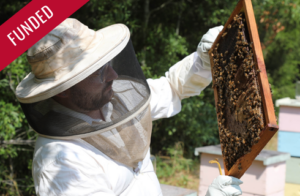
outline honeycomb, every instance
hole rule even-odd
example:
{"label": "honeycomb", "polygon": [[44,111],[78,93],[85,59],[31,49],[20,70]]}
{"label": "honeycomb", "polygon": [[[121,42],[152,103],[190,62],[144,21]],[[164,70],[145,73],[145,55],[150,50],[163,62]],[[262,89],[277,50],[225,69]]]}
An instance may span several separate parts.
{"label": "honeycomb", "polygon": [[[218,121],[220,141],[225,164],[228,171],[236,162],[240,158],[251,151],[252,146],[258,143],[260,139],[260,135],[265,126],[262,105],[260,89],[258,81],[258,74],[260,70],[256,69],[253,51],[253,44],[250,40],[244,13],[240,13],[235,16],[222,35],[218,42],[213,49],[211,54],[213,61],[212,74],[213,72],[213,87],[217,92],[217,100],[216,105]],[[237,167],[241,170],[241,164]]]}

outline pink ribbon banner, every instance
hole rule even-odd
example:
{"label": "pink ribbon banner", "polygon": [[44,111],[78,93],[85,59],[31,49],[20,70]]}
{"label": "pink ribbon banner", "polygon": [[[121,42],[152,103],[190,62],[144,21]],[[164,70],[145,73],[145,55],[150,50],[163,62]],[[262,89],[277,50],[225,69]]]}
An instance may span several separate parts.
{"label": "pink ribbon banner", "polygon": [[12,17],[0,26],[0,53],[1,57],[0,64],[0,71],[2,70],[22,54],[68,17],[89,1],[90,0],[33,0],[23,8]]}

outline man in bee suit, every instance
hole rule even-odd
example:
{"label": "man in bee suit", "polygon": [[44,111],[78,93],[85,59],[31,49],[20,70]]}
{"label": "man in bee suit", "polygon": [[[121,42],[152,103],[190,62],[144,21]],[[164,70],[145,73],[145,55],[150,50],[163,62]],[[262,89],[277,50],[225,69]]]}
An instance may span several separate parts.
{"label": "man in bee suit", "polygon": [[[210,61],[207,53],[218,34],[222,30],[222,26],[211,29],[203,37],[196,52],[188,56],[170,68],[162,78],[146,80],[142,72],[131,43],[129,30],[125,25],[117,24],[95,31],[90,29],[75,19],[67,19],[28,50],[27,58],[32,70],[17,87],[16,94],[29,123],[39,135],[35,147],[32,171],[37,195],[56,195],[147,196],[155,196],[162,195],[159,183],[151,162],[149,149],[153,120],[171,117],[180,112],[182,99],[199,94],[211,81]],[[207,193],[212,196],[225,195],[240,195],[239,180],[235,178],[226,176],[220,176],[214,180]]]}

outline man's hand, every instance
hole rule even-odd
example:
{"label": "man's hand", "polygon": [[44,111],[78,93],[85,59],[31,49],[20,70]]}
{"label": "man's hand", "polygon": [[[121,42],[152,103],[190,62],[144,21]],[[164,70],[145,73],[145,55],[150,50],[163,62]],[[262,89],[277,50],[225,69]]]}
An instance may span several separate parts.
{"label": "man's hand", "polygon": [[210,69],[211,68],[209,54],[208,56],[208,51],[209,51],[213,43],[217,37],[220,32],[222,31],[223,27],[222,25],[220,26],[209,29],[209,31],[204,35],[203,36],[198,46],[197,51],[197,52],[203,63],[203,66],[208,69]]}
{"label": "man's hand", "polygon": [[206,194],[206,196],[235,196],[243,194],[240,188],[239,185],[243,183],[242,181],[236,178],[229,176],[228,176],[221,175],[214,179],[214,180],[211,185],[210,185]]}

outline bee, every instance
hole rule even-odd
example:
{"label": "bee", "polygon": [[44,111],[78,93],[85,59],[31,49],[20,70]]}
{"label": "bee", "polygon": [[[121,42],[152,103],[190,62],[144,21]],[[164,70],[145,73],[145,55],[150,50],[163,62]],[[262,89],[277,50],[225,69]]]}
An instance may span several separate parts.
{"label": "bee", "polygon": [[[248,125],[251,125],[252,119],[253,118],[249,118],[247,121]],[[250,112],[250,111],[249,110],[249,112]]]}
{"label": "bee", "polygon": [[211,54],[212,58],[214,55],[212,52]]}
{"label": "bee", "polygon": [[217,65],[217,62],[219,62],[219,59],[218,58],[214,58],[213,62],[214,61]]}
{"label": "bee", "polygon": [[262,71],[259,69],[255,71],[258,73],[260,73]]}
{"label": "bee", "polygon": [[235,22],[237,20],[238,16],[236,15],[233,19]]}
{"label": "bee", "polygon": [[242,140],[243,145],[244,144],[246,143],[246,142],[244,138]]}
{"label": "bee", "polygon": [[259,128],[257,131],[257,135],[259,136],[261,132],[261,130]]}
{"label": "bee", "polygon": [[261,101],[261,97],[257,95],[256,97],[257,101]]}
{"label": "bee", "polygon": [[247,146],[249,152],[251,152],[251,147],[249,146]]}
{"label": "bee", "polygon": [[224,55],[227,55],[228,51],[225,51]]}
{"label": "bee", "polygon": [[253,110],[251,110],[249,111],[250,115],[254,115],[254,114]]}
{"label": "bee", "polygon": [[242,169],[241,164],[239,162],[238,169],[240,172]]}
{"label": "bee", "polygon": [[254,100],[253,103],[253,105],[257,105],[258,104],[257,100]]}
{"label": "bee", "polygon": [[231,135],[231,133],[229,132],[225,134],[227,135],[225,136],[230,137]]}
{"label": "bee", "polygon": [[226,36],[227,32],[224,32],[222,35],[223,38]]}
{"label": "bee", "polygon": [[227,27],[229,30],[231,28],[231,24],[230,23]]}
{"label": "bee", "polygon": [[264,128],[264,123],[262,119],[260,122],[260,126],[259,124],[260,128],[261,129],[263,130]]}
{"label": "bee", "polygon": [[249,149],[247,149],[245,154],[249,154],[251,152],[251,148]]}
{"label": "bee", "polygon": [[236,141],[240,141],[242,139],[240,137],[236,136],[235,139]]}
{"label": "bee", "polygon": [[246,154],[250,153],[250,151],[246,150],[245,149],[243,153]]}

